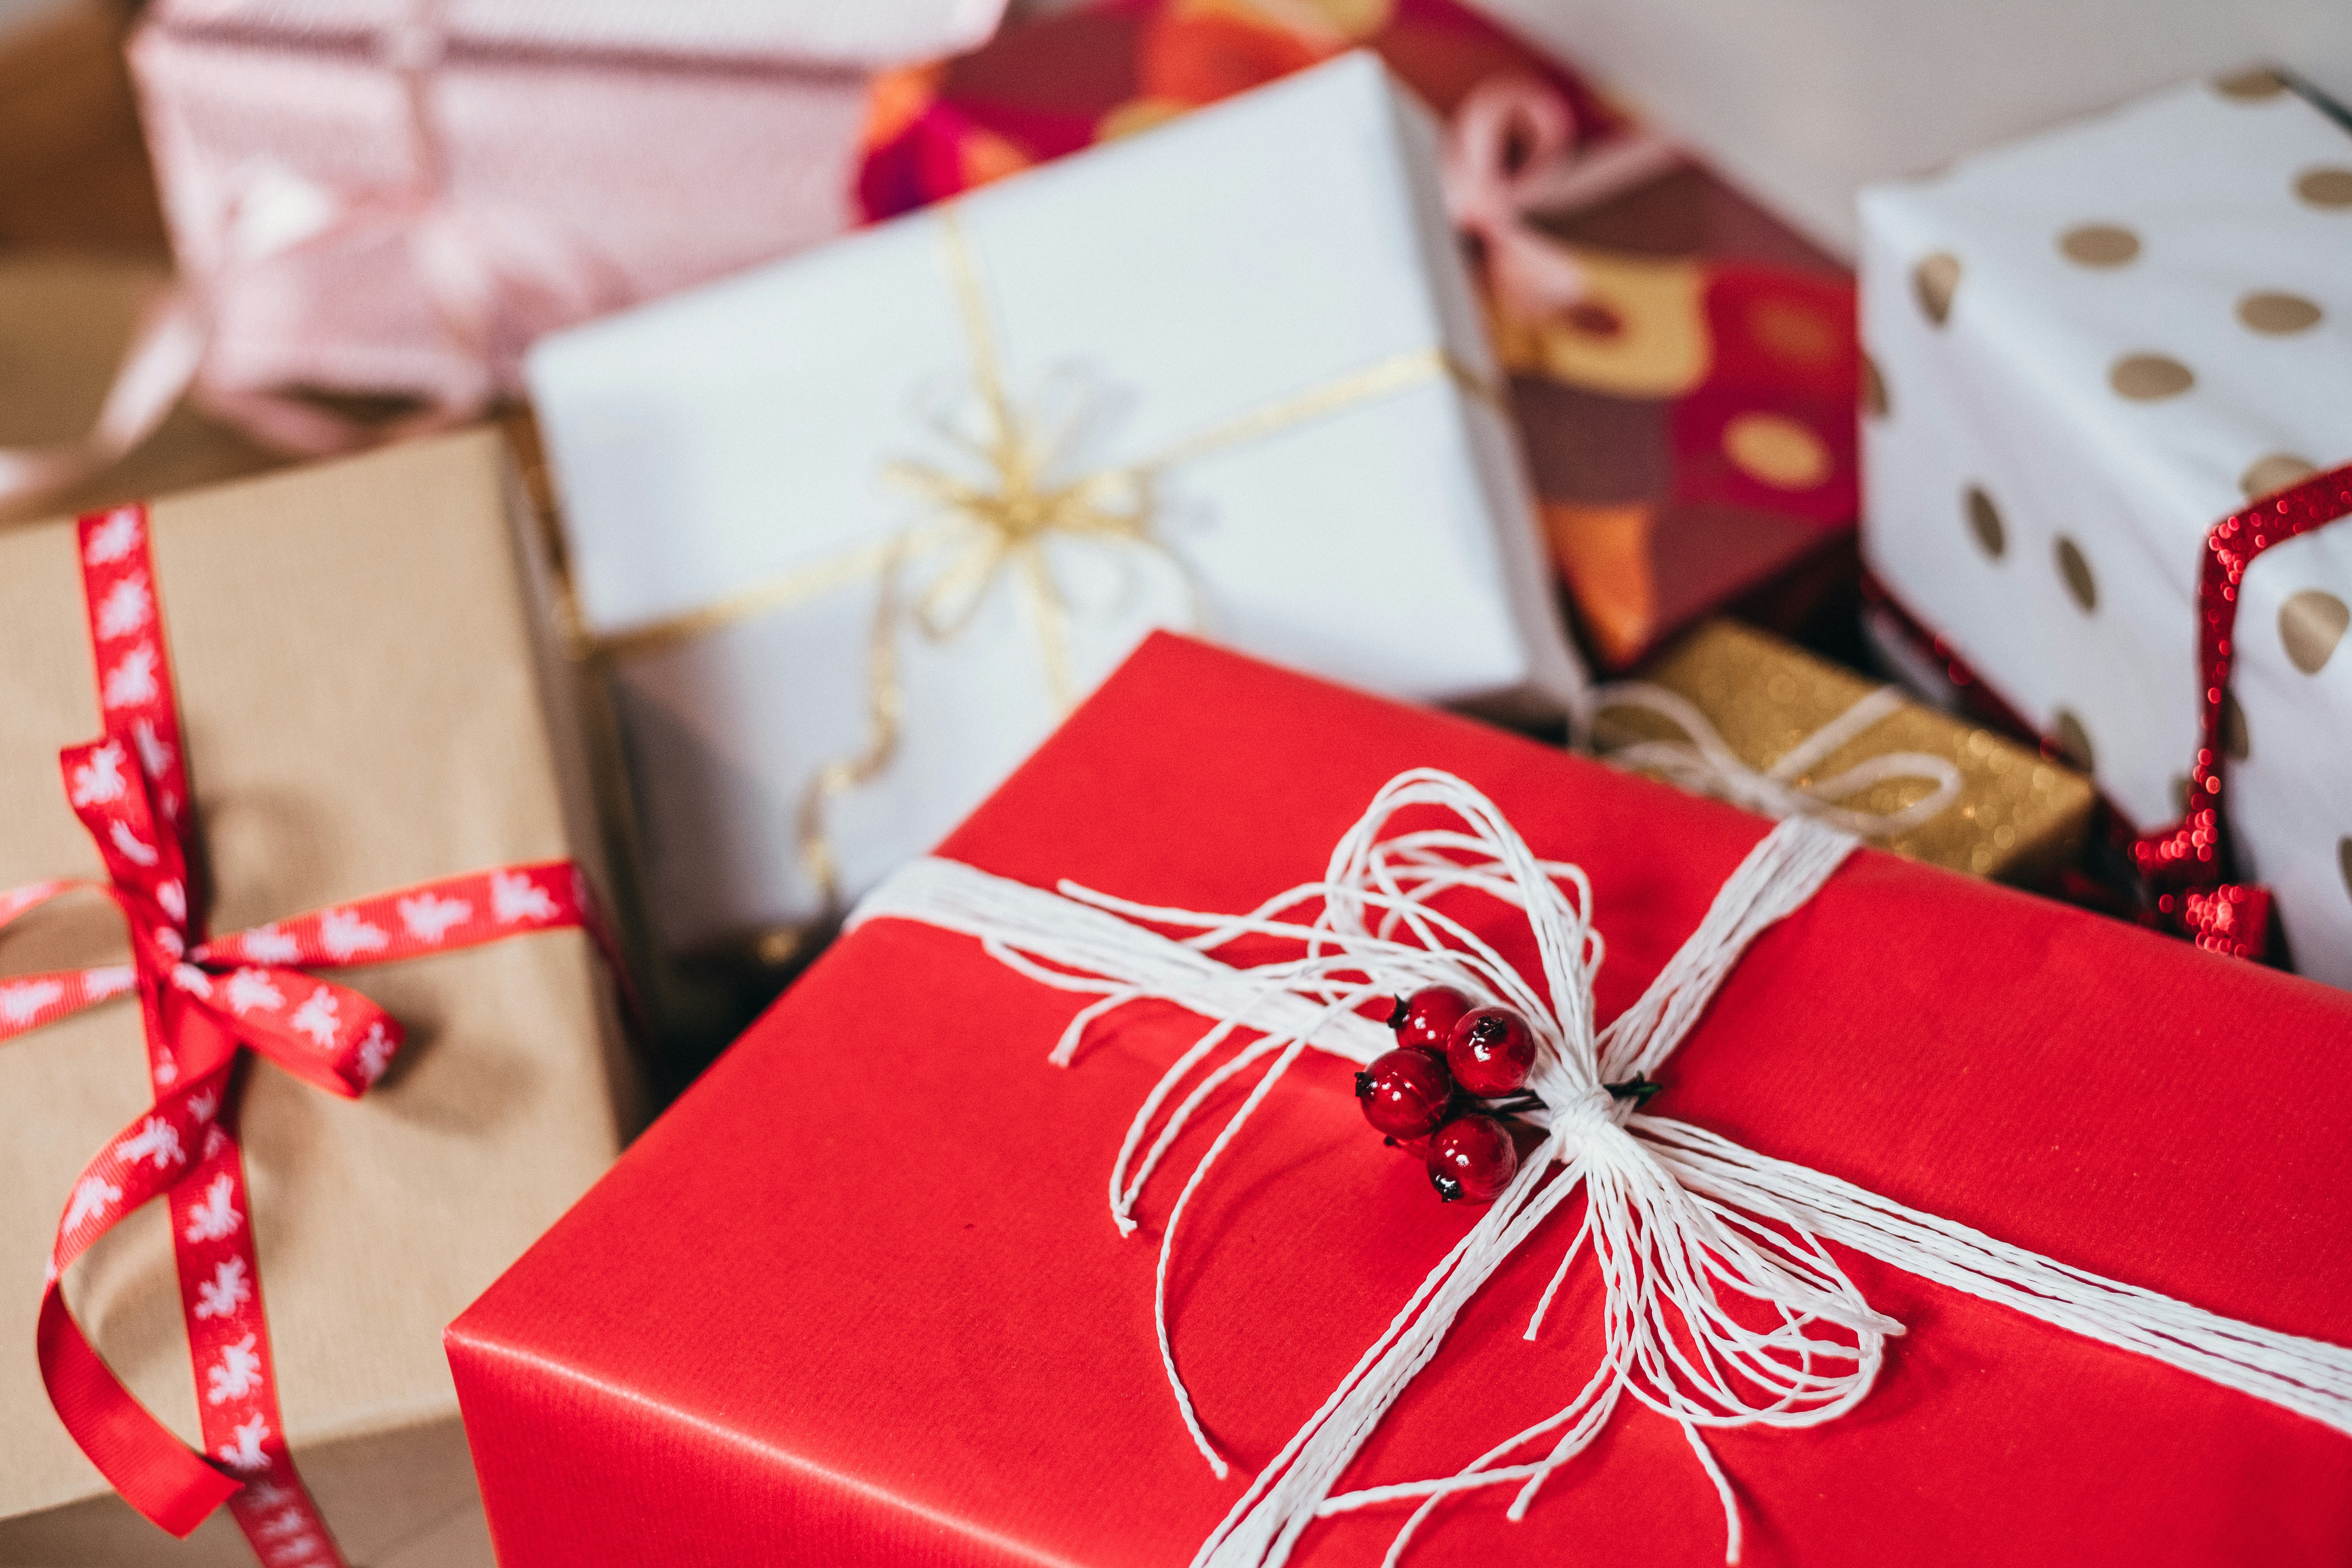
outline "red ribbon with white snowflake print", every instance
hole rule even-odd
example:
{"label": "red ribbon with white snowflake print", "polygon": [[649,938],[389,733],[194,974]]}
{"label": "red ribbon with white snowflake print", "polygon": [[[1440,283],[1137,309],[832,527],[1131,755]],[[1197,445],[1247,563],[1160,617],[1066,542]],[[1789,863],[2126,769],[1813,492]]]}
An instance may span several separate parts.
{"label": "red ribbon with white snowflake print", "polygon": [[[85,515],[77,531],[106,733],[60,754],[68,800],[100,847],[109,881],[50,880],[0,894],[0,927],[68,892],[93,889],[114,900],[130,928],[131,963],[15,977],[0,984],[0,1043],[103,999],[134,993],[142,1014],[155,1103],[83,1168],[57,1232],[38,1325],[38,1362],[59,1419],[108,1480],[139,1511],[177,1537],[188,1534],[226,1500],[266,1568],[339,1568],[343,1560],[293,1465],[282,1433],[236,1126],[236,1057],[247,1047],[316,1088],[354,1098],[380,1079],[403,1040],[400,1025],[366,997],[309,971],[424,956],[548,929],[583,929],[621,973],[583,878],[572,861],[550,861],[457,876],[208,940],[189,882],[191,807],[143,506]],[[89,1345],[64,1302],[62,1275],[105,1232],[154,1196],[167,1195],[205,1448],[193,1451],[139,1404]]]}

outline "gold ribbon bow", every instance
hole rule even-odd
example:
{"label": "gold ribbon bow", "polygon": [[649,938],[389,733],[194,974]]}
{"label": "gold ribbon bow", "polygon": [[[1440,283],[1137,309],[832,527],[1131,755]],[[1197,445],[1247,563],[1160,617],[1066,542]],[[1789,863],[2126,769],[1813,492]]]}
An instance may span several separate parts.
{"label": "gold ribbon bow", "polygon": [[[885,481],[925,502],[926,515],[876,543],[777,576],[691,611],[590,640],[591,653],[617,660],[672,647],[751,616],[780,611],[864,581],[877,580],[880,591],[869,641],[867,742],[858,753],[823,765],[802,798],[800,832],[803,863],[830,910],[840,907],[838,867],[824,825],[826,805],[880,773],[897,751],[905,710],[896,648],[902,622],[909,620],[931,641],[949,642],[963,633],[1001,578],[1015,583],[1055,705],[1066,712],[1080,696],[1067,653],[1070,605],[1054,574],[1046,546],[1055,538],[1106,542],[1152,552],[1171,563],[1192,589],[1196,627],[1201,620],[1201,598],[1187,565],[1153,530],[1155,486],[1162,471],[1220,448],[1242,445],[1441,377],[1499,409],[1503,397],[1438,345],[1398,353],[1226,420],[1138,460],[1057,479],[1063,439],[1018,409],[1010,395],[980,271],[954,204],[936,209],[943,257],[955,290],[985,431],[978,442],[961,441],[983,475],[977,480],[909,458],[889,460],[881,468]],[[902,605],[899,578],[910,560],[943,552],[946,559],[909,607]]]}

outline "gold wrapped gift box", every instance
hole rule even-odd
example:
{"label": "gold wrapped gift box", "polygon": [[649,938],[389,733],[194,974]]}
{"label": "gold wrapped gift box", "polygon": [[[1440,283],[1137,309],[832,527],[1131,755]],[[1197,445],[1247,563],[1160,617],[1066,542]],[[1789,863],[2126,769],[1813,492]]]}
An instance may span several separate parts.
{"label": "gold wrapped gift box", "polygon": [[[1877,840],[1899,855],[1959,871],[2028,886],[2049,882],[2079,852],[2095,798],[2089,780],[2004,737],[1915,701],[1904,701],[1788,783],[1799,791],[1889,752],[1911,752],[1948,760],[1958,772],[1958,796],[1926,821]],[[1640,678],[1693,703],[1739,762],[1761,773],[1881,689],[1879,684],[1768,634],[1727,620],[1706,621],[1642,669]],[[1593,741],[1602,756],[1636,742],[1677,742],[1686,739],[1671,721],[1648,709],[1610,702],[1604,688],[1593,725]],[[1890,816],[1933,793],[1937,781],[1923,776],[1884,779],[1842,803],[1855,811]]]}

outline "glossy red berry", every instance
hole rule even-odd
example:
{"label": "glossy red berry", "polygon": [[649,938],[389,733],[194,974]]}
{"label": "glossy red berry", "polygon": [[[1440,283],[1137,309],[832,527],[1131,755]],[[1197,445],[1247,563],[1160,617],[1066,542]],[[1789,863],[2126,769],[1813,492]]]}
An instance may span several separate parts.
{"label": "glossy red berry", "polygon": [[1491,1202],[1504,1190],[1517,1169],[1517,1151],[1505,1125],[1495,1117],[1473,1112],[1446,1123],[1430,1141],[1427,1168],[1431,1181],[1444,1201]]}
{"label": "glossy red berry", "polygon": [[1401,1048],[1386,1052],[1356,1075],[1356,1090],[1367,1121],[1379,1131],[1402,1139],[1419,1138],[1442,1123],[1453,1093],[1453,1084],[1443,1060],[1423,1052]]}
{"label": "glossy red berry", "polygon": [[1446,1048],[1446,1062],[1454,1079],[1467,1093],[1489,1099],[1514,1093],[1525,1086],[1535,1061],[1535,1040],[1523,1017],[1507,1008],[1484,1007],[1465,1014],[1452,1031]]}
{"label": "glossy red berry", "polygon": [[1389,1021],[1401,1048],[1419,1049],[1443,1058],[1454,1025],[1474,1006],[1472,999],[1454,988],[1443,985],[1426,986],[1399,1000]]}

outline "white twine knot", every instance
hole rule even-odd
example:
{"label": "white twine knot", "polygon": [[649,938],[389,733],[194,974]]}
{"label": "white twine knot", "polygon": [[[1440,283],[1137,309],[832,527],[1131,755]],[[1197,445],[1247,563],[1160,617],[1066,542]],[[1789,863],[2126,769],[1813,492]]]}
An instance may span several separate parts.
{"label": "white twine knot", "polygon": [[[2352,1352],[2233,1321],[2058,1263],[1640,1108],[1640,1090],[1686,1036],[1750,941],[1806,902],[1856,846],[1853,837],[1799,816],[1781,822],[1736,869],[1695,931],[1631,1009],[1597,1028],[1591,984],[1604,953],[1582,870],[1537,858],[1489,800],[1452,774],[1418,769],[1391,779],[1335,849],[1326,875],[1234,916],[1144,905],[1066,882],[1052,893],[938,858],[910,865],[870,896],[849,921],[900,917],[976,937],[996,959],[1041,984],[1089,996],[1051,1054],[1066,1066],[1096,1022],[1147,997],[1175,1003],[1213,1022],[1145,1097],[1112,1168],[1109,1206],[1121,1235],[1134,1233],[1136,1198],[1187,1125],[1260,1069],[1181,1187],[1161,1235],[1154,1307],[1160,1352],[1182,1424],[1219,1479],[1228,1475],[1174,1360],[1165,1301],[1170,1263],[1182,1215],[1207,1173],[1282,1078],[1310,1047],[1365,1065],[1394,1044],[1367,1010],[1433,983],[1520,1013],[1536,1039],[1537,1150],[1283,1449],[1262,1469],[1195,1556],[1192,1568],[1262,1568],[1285,1562],[1315,1518],[1396,1503],[1413,1504],[1385,1557],[1392,1568],[1423,1522],[1446,1497],[1499,1485],[1517,1488],[1507,1517],[1520,1520],[1549,1476],[1590,1447],[1627,1397],[1677,1424],[1718,1495],[1730,1563],[1739,1561],[1742,1522],[1733,1487],[1703,1437],[1709,1427],[1802,1428],[1837,1418],[1867,1396],[1900,1324],[1873,1310],[1823,1244],[1835,1241],[1921,1277],[2198,1374],[2352,1433]],[[1587,1254],[1603,1286],[1603,1348],[1589,1381],[1557,1412],[1475,1456],[1454,1475],[1337,1492],[1338,1481],[1475,1293],[1579,1190],[1586,1209],[1525,1330],[1534,1339],[1571,1266]],[[1484,897],[1520,912],[1536,942],[1541,988],[1505,960],[1461,915],[1465,897]],[[1299,955],[1241,967],[1211,955],[1240,939],[1287,939]]]}
{"label": "white twine knot", "polygon": [[1574,1150],[1589,1147],[1594,1140],[1612,1133],[1621,1135],[1635,1106],[1633,1099],[1617,1097],[1605,1088],[1594,1087],[1552,1109],[1552,1129],[1566,1149]]}

